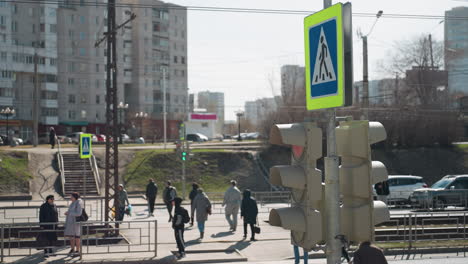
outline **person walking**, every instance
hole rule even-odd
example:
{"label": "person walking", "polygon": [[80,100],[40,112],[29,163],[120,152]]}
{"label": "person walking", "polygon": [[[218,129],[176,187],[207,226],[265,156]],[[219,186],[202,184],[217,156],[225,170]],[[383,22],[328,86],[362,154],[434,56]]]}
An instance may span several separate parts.
{"label": "person walking", "polygon": [[39,213],[39,223],[46,223],[40,225],[41,229],[46,230],[54,230],[49,232],[40,233],[43,237],[47,243],[44,249],[44,257],[55,256],[54,247],[57,240],[57,235],[56,231],[57,229],[57,225],[52,223],[58,223],[58,213],[56,205],[54,203],[54,195],[48,195],[45,202],[41,205]]}
{"label": "person walking", "polygon": [[[198,193],[198,191],[199,185],[196,183],[192,183],[192,189],[189,195],[189,198],[191,202],[191,211],[192,213],[193,211],[193,202],[195,198]],[[194,217],[193,213],[191,215],[191,219],[190,226],[193,226],[194,221]]]}
{"label": "person walking", "polygon": [[156,184],[153,179],[149,179],[149,182],[146,188],[146,198],[148,202],[148,216],[154,216],[153,211],[154,213],[154,208],[157,194],[158,190],[158,188]]}
{"label": "person walking", "polygon": [[235,232],[237,228],[237,222],[238,214],[241,202],[242,199],[240,190],[236,187],[237,183],[235,180],[231,180],[231,185],[225,193],[223,202],[222,206],[225,206],[225,216],[227,221],[230,226],[230,231],[231,231]]}
{"label": "person walking", "polygon": [[51,149],[54,149],[56,142],[56,132],[54,128],[55,127],[50,127],[49,134],[49,142],[51,146]]}
{"label": "person walking", "polygon": [[192,211],[192,215],[196,212],[196,219],[198,227],[200,234],[200,239],[204,239],[205,227],[205,223],[208,219],[208,215],[211,215],[211,211],[212,207],[211,203],[205,192],[204,192],[202,188],[199,188],[196,196],[193,203]]}
{"label": "person walking", "polygon": [[130,206],[130,203],[129,203],[127,191],[125,190],[123,184],[119,184],[118,189],[117,199],[118,201],[117,215],[116,220],[119,221],[123,221],[126,210],[126,206]]}
{"label": "person walking", "polygon": [[384,255],[382,250],[376,246],[372,245],[370,241],[366,241],[361,243],[358,249],[354,253],[353,263],[356,264],[388,264],[388,263]]}
{"label": "person walking", "polygon": [[66,218],[64,233],[64,236],[70,240],[71,249],[68,255],[74,256],[78,256],[80,251],[81,226],[79,222],[76,221],[76,218],[82,215],[84,207],[83,202],[78,192],[74,192],[70,195],[71,203],[67,212],[65,212]]}
{"label": "person walking", "polygon": [[169,221],[167,222],[171,222],[173,217],[172,216],[173,201],[177,195],[177,192],[175,187],[173,187],[171,181],[167,181],[167,185],[165,189],[164,188],[163,196],[164,204],[165,202],[169,215]]}
{"label": "person walking", "polygon": [[185,251],[184,228],[184,224],[189,222],[190,221],[190,217],[187,210],[181,206],[182,200],[179,196],[174,199],[174,205],[175,207],[174,212],[174,216],[172,222],[172,226],[174,230],[174,233],[178,249],[178,256],[176,256],[180,259],[184,257],[185,257]]}
{"label": "person walking", "polygon": [[255,241],[255,237],[254,226],[256,223],[258,213],[258,209],[256,201],[252,196],[251,198],[251,191],[247,188],[243,193],[243,197],[241,205],[241,218],[243,218],[244,222],[244,234],[243,238],[245,239],[247,236],[247,225],[250,225],[251,233],[251,237],[250,241]]}

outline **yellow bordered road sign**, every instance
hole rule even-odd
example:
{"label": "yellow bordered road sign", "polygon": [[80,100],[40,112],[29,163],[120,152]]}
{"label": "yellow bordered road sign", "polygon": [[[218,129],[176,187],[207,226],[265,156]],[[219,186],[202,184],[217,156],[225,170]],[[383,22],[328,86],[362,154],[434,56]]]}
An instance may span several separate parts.
{"label": "yellow bordered road sign", "polygon": [[305,18],[304,25],[305,40],[306,78],[306,98],[307,110],[312,110],[347,106],[352,104],[352,84],[353,80],[352,63],[352,32],[351,3],[344,4],[339,3]]}
{"label": "yellow bordered road sign", "polygon": [[80,147],[80,158],[83,159],[90,158],[92,154],[92,135],[90,134],[80,134],[80,143],[79,141]]}

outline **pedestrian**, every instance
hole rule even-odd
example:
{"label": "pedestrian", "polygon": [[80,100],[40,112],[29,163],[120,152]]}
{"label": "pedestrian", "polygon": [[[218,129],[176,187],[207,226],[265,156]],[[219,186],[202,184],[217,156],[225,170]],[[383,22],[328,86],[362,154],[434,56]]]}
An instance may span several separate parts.
{"label": "pedestrian", "polygon": [[384,182],[380,182],[374,185],[374,189],[375,189],[377,195],[377,199],[387,204],[387,197],[390,193],[388,182],[389,181],[382,181]]}
{"label": "pedestrian", "polygon": [[364,242],[362,242],[359,247],[354,253],[354,257],[353,262],[355,264],[387,264],[387,261],[384,255],[382,250],[376,246],[373,245],[368,241]]}
{"label": "pedestrian", "polygon": [[123,221],[126,211],[126,206],[130,206],[129,199],[128,201],[128,196],[127,192],[124,188],[123,184],[119,184],[118,189],[117,199],[118,203],[117,210],[117,216],[116,220],[119,221]]}
{"label": "pedestrian", "polygon": [[54,128],[55,127],[50,127],[49,132],[49,142],[51,146],[51,149],[54,149],[56,142],[56,132]]}
{"label": "pedestrian", "polygon": [[173,201],[177,195],[177,192],[175,187],[173,187],[171,181],[167,181],[167,185],[165,189],[164,188],[163,196],[164,204],[165,202],[169,215],[169,221],[167,222],[171,222],[173,217],[172,216]]}
{"label": "pedestrian", "polygon": [[204,192],[202,188],[199,188],[197,192],[198,192],[194,200],[192,209],[192,216],[196,210],[196,215],[195,215],[198,227],[200,234],[200,239],[204,239],[205,227],[205,223],[208,219],[208,215],[211,215],[211,211],[212,207],[211,203],[205,192]]}
{"label": "pedestrian", "polygon": [[242,198],[241,195],[242,197],[240,190],[236,187],[237,183],[235,180],[231,180],[231,185],[225,193],[223,202],[222,206],[225,206],[225,215],[226,219],[230,226],[230,231],[235,232],[237,228],[237,222],[238,214]]}
{"label": "pedestrian", "polygon": [[[189,198],[191,202],[191,211],[192,213],[193,211],[193,202],[195,198],[198,193],[198,191],[199,185],[196,183],[192,183],[192,189],[189,195]],[[190,226],[193,226],[194,221],[194,217],[193,213],[191,215],[191,219]]]}
{"label": "pedestrian", "polygon": [[55,256],[54,246],[57,240],[57,232],[56,234],[57,227],[56,223],[58,222],[58,213],[56,205],[54,203],[54,195],[48,195],[45,202],[41,205],[39,213],[39,222],[47,224],[41,224],[40,226],[42,230],[54,230],[49,232],[40,233],[40,237],[42,235],[47,243],[44,249],[44,257]]}
{"label": "pedestrian", "polygon": [[250,241],[256,241],[255,238],[254,225],[256,224],[258,212],[258,209],[256,201],[252,196],[251,198],[251,191],[247,188],[243,193],[243,197],[241,205],[241,218],[243,218],[244,222],[244,234],[243,238],[246,239],[247,235],[247,225],[250,225],[251,233],[251,237]]}
{"label": "pedestrian", "polygon": [[153,211],[154,213],[154,210],[155,202],[158,190],[157,184],[155,183],[153,179],[149,179],[149,182],[146,188],[146,198],[148,202],[148,216],[154,216]]}
{"label": "pedestrian", "polygon": [[188,223],[190,221],[190,217],[187,210],[181,206],[182,200],[179,196],[174,199],[175,210],[174,208],[174,216],[172,222],[172,226],[174,230],[174,233],[178,249],[178,254],[177,256],[179,259],[185,257],[185,251],[184,228],[184,224]]}
{"label": "pedestrian", "polygon": [[67,255],[74,256],[78,256],[80,251],[81,226],[80,223],[76,221],[76,218],[82,215],[84,208],[83,202],[78,192],[74,192],[70,194],[71,203],[67,212],[65,212],[66,218],[64,233],[64,236],[70,239],[71,250]]}

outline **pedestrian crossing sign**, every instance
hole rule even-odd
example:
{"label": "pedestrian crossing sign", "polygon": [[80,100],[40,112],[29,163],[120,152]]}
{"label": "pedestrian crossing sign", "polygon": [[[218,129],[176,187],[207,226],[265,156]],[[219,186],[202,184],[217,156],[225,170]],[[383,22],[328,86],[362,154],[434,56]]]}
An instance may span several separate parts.
{"label": "pedestrian crossing sign", "polygon": [[80,158],[83,159],[90,158],[92,154],[92,135],[90,134],[80,134],[80,140],[79,144],[80,148]]}
{"label": "pedestrian crossing sign", "polygon": [[352,52],[351,7],[350,3],[343,4],[339,3],[305,18],[304,26],[305,38],[306,80],[306,94],[307,110],[313,110],[346,106],[352,104]]}

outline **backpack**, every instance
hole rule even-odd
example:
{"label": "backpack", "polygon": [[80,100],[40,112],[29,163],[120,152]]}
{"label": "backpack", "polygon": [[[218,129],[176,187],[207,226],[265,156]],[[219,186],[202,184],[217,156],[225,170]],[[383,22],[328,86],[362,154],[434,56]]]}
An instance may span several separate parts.
{"label": "backpack", "polygon": [[191,219],[187,210],[183,208],[181,208],[182,210],[182,219],[184,224],[185,222],[185,224],[190,222]]}

